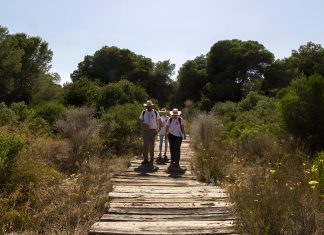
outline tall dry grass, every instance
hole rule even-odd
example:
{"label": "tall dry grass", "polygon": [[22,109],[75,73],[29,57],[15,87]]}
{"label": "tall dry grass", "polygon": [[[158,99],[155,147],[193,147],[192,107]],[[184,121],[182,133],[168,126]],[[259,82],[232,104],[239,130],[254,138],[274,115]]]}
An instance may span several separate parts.
{"label": "tall dry grass", "polygon": [[306,155],[290,146],[289,138],[282,144],[271,132],[257,132],[235,139],[227,137],[221,122],[209,114],[199,115],[192,123],[191,135],[193,139],[193,145],[196,152],[193,162],[193,169],[199,179],[212,183],[221,184],[227,188],[239,219],[238,224],[242,233],[255,234],[323,234],[324,230],[323,196],[316,180],[315,171],[319,172]]}

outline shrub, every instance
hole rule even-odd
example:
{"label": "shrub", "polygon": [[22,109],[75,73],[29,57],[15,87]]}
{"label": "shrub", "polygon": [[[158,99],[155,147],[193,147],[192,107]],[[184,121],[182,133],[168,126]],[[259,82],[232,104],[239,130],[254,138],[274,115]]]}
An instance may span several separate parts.
{"label": "shrub", "polygon": [[305,144],[307,148],[313,156],[316,151],[324,150],[324,108],[324,77],[317,74],[307,77],[302,77],[293,81],[281,101],[281,110],[283,123],[287,131],[291,133],[296,139]]}
{"label": "shrub", "polygon": [[194,145],[196,146],[200,145],[204,148],[208,148],[212,142],[213,142],[216,137],[221,135],[220,130],[220,125],[217,121],[212,115],[204,114],[200,114],[193,122],[192,124],[190,134],[191,132],[191,137],[193,140]]}
{"label": "shrub", "polygon": [[22,122],[23,121],[24,121],[29,117],[32,115],[32,110],[28,109],[27,104],[26,106],[25,102],[19,102],[17,103],[12,103],[10,107],[11,109],[15,114],[18,118],[18,121]]}
{"label": "shrub", "polygon": [[137,102],[142,103],[146,100],[148,96],[144,89],[143,88],[132,83],[126,80],[121,80],[121,81],[114,83],[110,83],[106,85],[102,88],[102,95],[98,105],[107,109],[114,106],[118,104],[121,104]]}
{"label": "shrub", "polygon": [[199,179],[204,181],[216,183],[225,176],[226,164],[230,162],[228,158],[227,153],[225,146],[222,141],[223,131],[222,125],[211,115],[205,114],[201,114],[193,120],[190,131],[193,145],[196,153],[193,162],[193,169]]}
{"label": "shrub", "polygon": [[0,134],[0,188],[2,188],[7,185],[10,181],[15,170],[18,156],[20,152],[25,146],[25,141],[21,136],[14,134],[7,133],[6,131],[1,131]]}
{"label": "shrub", "polygon": [[243,167],[242,162],[237,164],[239,167],[232,169],[235,180],[230,187],[230,191],[231,199],[236,202],[234,207],[239,219],[242,231],[249,234],[321,234],[321,221],[323,218],[320,213],[320,200],[318,192],[312,190],[309,184],[310,179],[305,173],[309,168],[308,164],[302,165],[295,158],[304,159],[296,153],[294,157],[286,155],[284,160],[276,165],[263,166],[253,165]]}
{"label": "shrub", "polygon": [[102,115],[101,121],[100,136],[105,140],[106,146],[112,149],[117,152],[123,152],[129,150],[129,148],[133,149],[134,147],[138,149],[138,145],[137,145],[140,134],[140,130],[138,122],[140,113],[143,108],[142,104],[124,104],[122,105],[117,105],[107,110],[107,112]]}
{"label": "shrub", "polygon": [[96,133],[98,128],[97,121],[94,117],[96,111],[92,108],[86,107],[82,107],[70,111],[66,114],[66,118],[56,121],[54,125],[57,130],[61,133],[63,137],[67,138],[68,141],[71,147],[70,161],[67,168],[73,172],[79,169],[83,161],[88,158],[88,149],[91,143],[92,136]]}
{"label": "shrub", "polygon": [[59,103],[53,102],[51,103],[41,104],[36,107],[35,110],[36,116],[42,118],[52,125],[56,120],[61,119],[62,119],[67,111],[65,106]]}
{"label": "shrub", "polygon": [[1,102],[0,105],[0,126],[6,125],[14,123],[18,121],[18,117],[17,116],[12,110],[8,108],[4,102]]}
{"label": "shrub", "polygon": [[211,113],[222,116],[228,113],[233,113],[238,111],[238,107],[237,103],[230,101],[227,101],[223,102],[217,102],[213,107],[211,110]]}
{"label": "shrub", "polygon": [[254,108],[258,102],[264,98],[266,98],[265,97],[261,95],[254,91],[250,91],[245,98],[239,102],[239,107],[241,111],[248,111]]}

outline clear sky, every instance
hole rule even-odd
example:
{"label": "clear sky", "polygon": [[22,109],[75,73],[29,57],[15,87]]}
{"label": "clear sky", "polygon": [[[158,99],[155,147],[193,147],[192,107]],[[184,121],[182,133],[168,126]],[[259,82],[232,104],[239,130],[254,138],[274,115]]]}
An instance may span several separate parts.
{"label": "clear sky", "polygon": [[82,61],[85,55],[93,55],[95,51],[106,45],[126,48],[136,53],[151,58],[154,62],[170,59],[171,63],[175,63],[177,71],[185,61],[207,53],[212,45],[218,41],[228,39],[255,40],[261,43],[278,58],[290,57],[291,51],[310,41],[324,46],[324,0],[179,0],[0,0],[0,24],[8,28],[11,33],[23,32],[33,36],[39,36],[49,43],[49,47],[54,53],[51,71],[59,73],[63,83],[70,80],[70,75],[77,67],[78,63]]}

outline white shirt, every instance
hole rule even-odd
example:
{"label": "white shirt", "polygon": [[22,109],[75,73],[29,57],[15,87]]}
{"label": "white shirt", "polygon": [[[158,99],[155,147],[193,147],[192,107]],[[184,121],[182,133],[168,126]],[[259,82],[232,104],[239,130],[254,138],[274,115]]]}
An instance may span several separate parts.
{"label": "white shirt", "polygon": [[[149,129],[157,129],[157,120],[160,119],[160,116],[158,112],[155,113],[153,108],[151,111],[145,110],[145,114],[144,111],[141,114],[139,118],[143,121],[142,122],[149,125]],[[144,116],[143,118],[143,114],[144,112]]]}
{"label": "white shirt", "polygon": [[161,121],[163,126],[160,131],[159,134],[161,135],[165,135],[167,123],[169,119],[169,117],[165,115],[162,115],[161,117]]}
{"label": "white shirt", "polygon": [[[170,122],[171,120],[168,121],[169,130],[169,134],[170,133],[175,136],[182,137],[182,133],[179,121],[179,118],[174,119],[170,118],[171,119],[172,119],[171,125]],[[181,119],[181,125],[183,125],[183,119]]]}

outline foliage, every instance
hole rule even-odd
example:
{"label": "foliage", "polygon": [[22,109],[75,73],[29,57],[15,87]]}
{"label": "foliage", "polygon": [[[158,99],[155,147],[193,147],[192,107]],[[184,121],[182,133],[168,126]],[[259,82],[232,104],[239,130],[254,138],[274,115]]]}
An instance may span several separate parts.
{"label": "foliage", "polygon": [[211,83],[213,89],[208,89],[207,93],[204,92],[208,98],[214,101],[223,101],[228,100],[237,101],[242,98],[242,88],[244,84],[253,80],[257,80],[262,78],[267,67],[271,65],[274,59],[274,57],[272,53],[265,49],[263,45],[255,41],[242,41],[236,39],[232,40],[227,40],[219,41],[212,46],[207,56],[207,63],[208,79]]}
{"label": "foliage", "polygon": [[292,54],[289,59],[290,61],[298,71],[304,74],[307,76],[317,73],[323,76],[324,76],[324,50],[320,44],[316,44],[312,42],[309,42],[305,45],[301,45],[298,50],[299,51],[294,50],[293,49]]}
{"label": "foliage", "polygon": [[26,145],[25,141],[21,136],[14,134],[9,133],[5,131],[1,130],[0,135],[0,188],[2,188],[7,185],[10,181],[12,177],[12,175],[16,167],[17,159],[20,152],[25,146]]}
{"label": "foliage", "polygon": [[18,121],[18,116],[9,108],[7,106],[4,102],[1,102],[0,105],[0,126],[9,125]]}
{"label": "foliage", "polygon": [[79,170],[83,162],[88,159],[88,150],[91,144],[91,140],[93,135],[97,132],[98,126],[97,121],[94,117],[96,111],[92,108],[86,107],[82,107],[69,111],[64,119],[60,119],[56,121],[54,125],[57,130],[68,140],[71,150],[70,158],[66,160],[66,170],[72,172]]}
{"label": "foliage", "polygon": [[0,89],[0,101],[3,101],[9,104],[13,102],[21,101],[30,102],[35,91],[36,85],[39,81],[42,75],[48,72],[50,66],[49,64],[52,58],[52,51],[48,49],[48,44],[38,37],[32,37],[22,33],[11,35],[1,27],[0,50],[0,78],[1,82]]}
{"label": "foliage", "polygon": [[25,121],[25,120],[33,115],[33,111],[29,109],[25,103],[26,102],[20,102],[16,103],[12,103],[10,107],[11,109],[18,118],[19,123],[20,122]]}
{"label": "foliage", "polygon": [[71,83],[65,84],[63,88],[63,99],[64,104],[69,105],[73,105],[79,107],[86,105],[90,107],[94,107],[96,106],[101,95],[101,89],[97,81],[90,81],[90,80],[84,77],[83,77]]}
{"label": "foliage", "polygon": [[201,97],[201,90],[205,84],[207,80],[207,63],[206,56],[202,55],[197,57],[193,60],[189,60],[184,63],[179,70],[179,73],[177,79],[177,83],[175,99],[174,103],[179,107],[183,107],[182,106],[186,100],[191,100],[194,102],[198,102]]}
{"label": "foliage", "polygon": [[132,103],[135,102],[143,103],[147,100],[148,96],[144,89],[126,80],[122,80],[116,83],[111,83],[107,85],[102,88],[102,94],[100,99],[98,102],[99,107],[103,107],[106,109],[114,106],[118,104]]}
{"label": "foliage", "polygon": [[59,103],[55,102],[50,102],[52,103],[46,103],[40,104],[36,107],[35,108],[35,113],[36,117],[38,117],[42,118],[48,122],[50,124],[54,124],[54,123],[56,120],[64,118],[65,114],[66,114],[67,110],[65,106]]}
{"label": "foliage", "polygon": [[105,141],[106,146],[113,149],[118,153],[127,151],[131,148],[137,147],[133,145],[140,136],[140,130],[138,121],[140,113],[143,108],[142,104],[133,103],[135,104],[125,104],[121,105],[119,104],[109,109],[102,115],[101,122],[100,135]]}
{"label": "foliage", "polygon": [[288,87],[290,83],[293,79],[297,78],[299,74],[298,69],[291,62],[291,60],[286,58],[287,59],[277,60],[266,69],[264,75],[264,79],[262,82],[261,86],[261,90],[265,92],[267,94],[271,94],[272,92],[282,88]]}
{"label": "foliage", "polygon": [[300,79],[294,80],[284,96],[281,100],[281,107],[282,117],[285,128],[304,144],[313,155],[316,151],[324,150],[324,137],[323,139],[324,128],[324,77],[317,74],[309,77],[302,76]]}
{"label": "foliage", "polygon": [[215,103],[215,104],[211,110],[211,113],[218,115],[222,115],[230,113],[234,113],[238,111],[239,110],[238,107],[237,103],[230,101],[226,101],[224,102],[219,102]]}
{"label": "foliage", "polygon": [[99,80],[101,84],[105,85],[114,82],[118,82],[122,80],[127,80],[144,88],[148,95],[152,98],[158,99],[161,104],[167,103],[169,93],[167,93],[172,84],[171,76],[176,65],[170,63],[169,60],[153,63],[151,59],[135,53],[127,49],[121,49],[117,47],[111,47],[105,46],[95,52],[93,56],[88,55],[84,59],[84,61],[80,62],[77,69],[71,75],[72,81],[74,83],[83,78],[87,78],[91,81]]}

